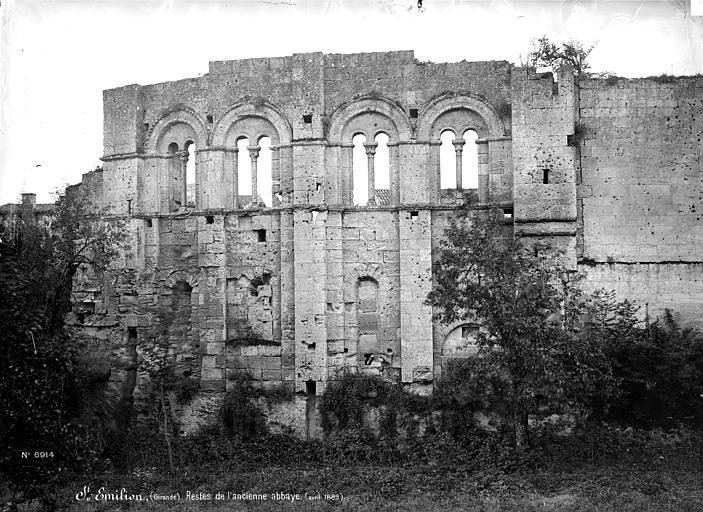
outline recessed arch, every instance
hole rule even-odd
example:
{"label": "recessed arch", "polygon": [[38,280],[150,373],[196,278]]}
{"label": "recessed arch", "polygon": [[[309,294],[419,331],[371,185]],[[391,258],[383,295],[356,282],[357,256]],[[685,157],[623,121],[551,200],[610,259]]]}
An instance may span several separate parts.
{"label": "recessed arch", "polygon": [[[227,146],[227,140],[235,136],[235,141],[242,136],[246,136],[258,142],[262,136],[270,136],[273,144],[288,144],[292,139],[292,128],[288,121],[276,107],[266,102],[260,103],[241,102],[233,106],[218,120],[213,129],[211,140],[213,146],[222,147]],[[230,133],[236,123],[240,120],[246,118],[260,118],[270,123],[275,129],[275,133],[260,133],[250,134],[245,131]]]}
{"label": "recessed arch", "polygon": [[[390,100],[385,98],[376,97],[357,100],[340,106],[332,113],[328,139],[333,143],[342,143],[360,131],[370,140],[374,139],[378,132],[387,130],[394,133],[387,133],[391,139],[406,141],[410,140],[413,134],[412,127],[408,118],[400,107]],[[350,130],[350,122],[362,114],[376,114],[380,119],[385,118],[390,121],[389,126],[370,131],[366,129],[359,128]]]}
{"label": "recessed arch", "polygon": [[420,111],[417,133],[418,140],[430,140],[439,132],[452,126],[437,125],[438,118],[447,112],[456,111],[465,111],[469,113],[475,113],[485,124],[486,133],[482,133],[480,127],[468,125],[454,128],[462,133],[468,129],[474,129],[481,136],[500,137],[506,135],[504,124],[493,108],[486,102],[480,98],[467,94],[453,95],[443,95],[432,100]]}
{"label": "recessed arch", "polygon": [[192,140],[198,149],[207,146],[207,130],[204,123],[197,114],[186,107],[179,107],[179,109],[170,112],[163,116],[156,124],[146,147],[148,153],[168,153],[170,145],[177,141],[168,136],[175,131],[179,131],[179,138],[182,138],[181,145],[187,140]]}
{"label": "recessed arch", "polygon": [[199,275],[182,270],[178,270],[169,273],[164,280],[165,287],[169,288],[173,288],[177,282],[181,281],[186,283],[194,290],[197,288]]}

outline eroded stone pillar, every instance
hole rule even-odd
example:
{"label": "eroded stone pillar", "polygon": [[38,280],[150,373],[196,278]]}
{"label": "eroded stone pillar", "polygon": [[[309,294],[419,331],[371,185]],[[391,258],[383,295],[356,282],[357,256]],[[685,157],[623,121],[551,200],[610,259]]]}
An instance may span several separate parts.
{"label": "eroded stone pillar", "polygon": [[465,141],[463,138],[459,139],[457,138],[452,141],[455,149],[456,157],[456,186],[457,190],[463,190],[462,175],[462,158],[463,148]]}
{"label": "eroded stone pillar", "polygon": [[400,203],[400,185],[399,166],[398,162],[399,156],[399,151],[398,142],[393,143],[388,143],[389,153],[390,179],[390,201],[392,205],[396,205]]}
{"label": "eroded stone pillar", "polygon": [[260,150],[260,146],[248,146],[251,162],[251,181],[252,185],[251,200],[252,205],[258,205],[257,175],[257,163]]}
{"label": "eroded stone pillar", "polygon": [[374,162],[376,149],[378,145],[375,141],[370,143],[364,143],[364,148],[365,146],[368,162],[368,205],[376,205],[375,196],[375,173]]}
{"label": "eroded stone pillar", "polygon": [[279,150],[278,146],[270,146],[271,154],[271,162],[272,184],[272,206],[280,206],[281,200],[281,174],[279,158]]}
{"label": "eroded stone pillar", "polygon": [[226,173],[231,173],[232,179],[232,197],[231,204],[234,209],[239,208],[238,193],[239,182],[238,175],[238,156],[239,148],[230,148],[225,154],[226,165],[225,170]]}

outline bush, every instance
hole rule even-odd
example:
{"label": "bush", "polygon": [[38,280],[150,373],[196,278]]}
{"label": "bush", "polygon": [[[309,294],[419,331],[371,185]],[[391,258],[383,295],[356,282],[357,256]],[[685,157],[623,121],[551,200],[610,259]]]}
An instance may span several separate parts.
{"label": "bush", "polygon": [[257,390],[252,386],[251,379],[247,374],[243,374],[234,381],[234,385],[227,392],[221,410],[221,419],[225,432],[242,440],[250,440],[258,438],[268,433],[266,418],[262,410],[254,401],[258,395]]}
{"label": "bush", "polygon": [[620,381],[619,396],[613,399],[608,416],[610,420],[626,425],[670,428],[680,423],[700,425],[703,418],[703,335],[694,329],[682,329],[675,321],[671,312],[667,311],[663,319],[645,329],[639,330],[635,337],[618,339],[610,351],[615,377]]}
{"label": "bush", "polygon": [[[328,434],[335,430],[343,430],[349,428],[362,428],[364,412],[368,406],[386,406],[391,409],[384,411],[382,421],[387,430],[395,425],[396,410],[412,400],[398,384],[393,384],[385,381],[380,378],[347,371],[336,380],[329,382],[322,397],[320,407],[322,426],[324,432]],[[387,435],[394,435],[392,431],[386,431]]]}

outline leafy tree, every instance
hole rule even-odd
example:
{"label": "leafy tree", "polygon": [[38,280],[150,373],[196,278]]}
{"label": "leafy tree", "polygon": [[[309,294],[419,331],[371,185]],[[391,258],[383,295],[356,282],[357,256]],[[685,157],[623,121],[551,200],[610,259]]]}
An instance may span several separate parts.
{"label": "leafy tree", "polygon": [[534,67],[551,67],[558,71],[559,70],[566,67],[572,68],[577,76],[582,76],[590,69],[590,65],[586,60],[596,45],[588,47],[584,47],[582,43],[578,41],[572,40],[559,44],[553,43],[546,35],[532,41],[532,48],[528,55],[528,63]]}
{"label": "leafy tree", "polygon": [[445,231],[445,242],[433,267],[435,286],[427,301],[435,307],[437,320],[446,323],[478,319],[484,328],[478,337],[482,371],[494,376],[498,384],[491,386],[492,400],[506,410],[514,428],[516,445],[528,440],[528,417],[568,412],[584,414],[604,408],[615,386],[611,365],[604,348],[608,339],[628,332],[635,324],[635,308],[627,302],[617,303],[612,295],[601,292],[588,296],[579,289],[579,276],[552,259],[537,257],[494,218],[462,212]]}
{"label": "leafy tree", "polygon": [[81,344],[63,325],[63,317],[69,311],[73,277],[82,265],[89,266],[100,273],[117,253],[122,237],[122,228],[119,222],[109,222],[88,213],[89,204],[79,194],[58,199],[54,220],[49,224],[38,223],[31,219],[0,225],[0,323],[3,327],[3,337],[0,343],[0,471],[29,498],[51,496],[48,491],[66,469],[90,460],[98,451],[102,440],[102,427],[109,419],[109,401],[104,398],[104,389],[110,370],[88,364],[82,357],[85,352]]}

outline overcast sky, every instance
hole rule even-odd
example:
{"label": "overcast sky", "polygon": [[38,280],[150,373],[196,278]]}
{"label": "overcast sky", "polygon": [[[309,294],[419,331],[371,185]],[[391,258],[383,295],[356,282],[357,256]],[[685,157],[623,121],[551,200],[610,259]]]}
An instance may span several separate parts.
{"label": "overcast sky", "polygon": [[0,75],[0,204],[16,202],[21,192],[36,192],[39,202],[51,202],[51,193],[60,187],[81,181],[81,174],[96,168],[102,155],[102,90],[132,83],[149,84],[207,74],[208,61],[258,57],[284,56],[300,52],[346,53],[413,49],[417,59],[441,62],[484,60],[507,60],[518,64],[529,48],[531,39],[546,34],[557,40],[573,38],[597,45],[590,59],[594,71],[609,71],[627,77],[703,73],[703,17],[693,14],[703,14],[703,0],[553,0],[533,1],[499,0],[424,0],[422,12],[417,9],[416,0],[326,0],[214,1],[151,0],[91,1],[2,0]]}

